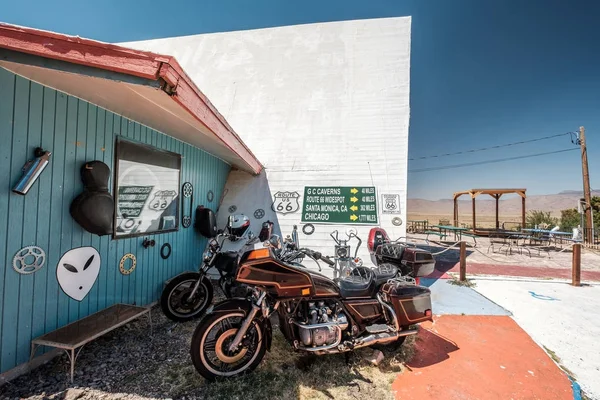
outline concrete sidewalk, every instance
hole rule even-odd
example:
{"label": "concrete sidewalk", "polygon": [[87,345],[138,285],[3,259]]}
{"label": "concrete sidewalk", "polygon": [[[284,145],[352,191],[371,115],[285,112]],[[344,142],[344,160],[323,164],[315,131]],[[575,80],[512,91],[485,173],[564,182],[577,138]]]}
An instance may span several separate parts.
{"label": "concrete sidewalk", "polygon": [[557,360],[572,373],[586,394],[593,399],[600,399],[600,310],[598,304],[600,300],[600,286],[573,287],[568,284],[548,281],[503,280],[500,278],[475,279],[475,290],[512,312],[515,321],[539,344],[554,353]]}

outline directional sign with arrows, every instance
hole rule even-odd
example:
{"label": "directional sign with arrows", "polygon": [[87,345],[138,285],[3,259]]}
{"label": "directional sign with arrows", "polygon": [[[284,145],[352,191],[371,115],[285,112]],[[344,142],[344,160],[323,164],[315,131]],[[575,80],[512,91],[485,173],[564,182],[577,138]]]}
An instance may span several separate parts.
{"label": "directional sign with arrows", "polygon": [[365,224],[376,225],[378,222],[377,200],[375,187],[362,187],[358,186],[344,187],[305,187],[303,199],[302,216],[302,222],[319,223],[352,224]]}

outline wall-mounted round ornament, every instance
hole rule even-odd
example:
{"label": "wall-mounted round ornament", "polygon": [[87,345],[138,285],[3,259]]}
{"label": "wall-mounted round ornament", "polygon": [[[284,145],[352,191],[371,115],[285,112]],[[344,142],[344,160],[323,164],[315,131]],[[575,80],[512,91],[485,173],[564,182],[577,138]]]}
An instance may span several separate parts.
{"label": "wall-mounted round ornament", "polygon": [[[120,272],[124,275],[128,275],[132,273],[135,270],[136,266],[136,256],[130,253],[126,253],[121,259],[119,265]],[[127,260],[131,260],[131,264],[128,270],[125,268],[125,264]]]}
{"label": "wall-mounted round ornament", "polygon": [[306,235],[311,235],[314,233],[315,229],[314,225],[309,223],[307,224],[305,224],[302,228],[302,232]]}
{"label": "wall-mounted round ornament", "polygon": [[396,226],[401,226],[403,222],[401,218],[399,217],[393,217],[391,223]]}
{"label": "wall-mounted round ornament", "polygon": [[172,252],[172,248],[170,244],[168,243],[164,243],[161,248],[160,251],[161,258],[166,260],[167,259],[169,258]]}
{"label": "wall-mounted round ornament", "polygon": [[43,249],[37,246],[26,246],[17,252],[14,257],[12,264],[15,271],[21,274],[31,274],[42,268],[46,260],[46,255]]}
{"label": "wall-mounted round ornament", "polygon": [[265,216],[265,212],[264,209],[256,209],[254,213],[255,220],[256,219],[261,219]]}
{"label": "wall-mounted round ornament", "polygon": [[210,189],[207,193],[207,200],[208,202],[212,202],[214,199],[214,192],[211,190]]}
{"label": "wall-mounted round ornament", "polygon": [[231,205],[228,209],[229,213],[233,213],[237,211],[237,206],[233,205]]}

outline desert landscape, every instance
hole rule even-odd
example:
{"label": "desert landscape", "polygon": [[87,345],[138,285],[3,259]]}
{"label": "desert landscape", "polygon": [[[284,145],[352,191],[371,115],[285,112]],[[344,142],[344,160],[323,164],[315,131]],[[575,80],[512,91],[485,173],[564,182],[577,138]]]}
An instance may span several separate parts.
{"label": "desert landscape", "polygon": [[[428,220],[430,224],[437,224],[442,220],[453,221],[453,202],[452,198],[433,201],[423,199],[409,198],[407,210],[409,220]],[[583,193],[579,191],[564,191],[558,194],[538,195],[528,196],[526,200],[526,211],[537,210],[551,212],[554,217],[560,217],[561,209],[576,208],[578,200],[583,197]],[[501,198],[499,208],[499,217],[500,223],[504,222],[508,229],[521,222],[521,198],[517,195],[506,195]],[[490,196],[482,195],[477,198],[476,204],[477,224],[481,228],[494,227],[495,223],[495,202]],[[463,196],[459,202],[459,223],[472,224],[471,201],[467,196]],[[594,189],[591,196],[600,196],[600,191]]]}

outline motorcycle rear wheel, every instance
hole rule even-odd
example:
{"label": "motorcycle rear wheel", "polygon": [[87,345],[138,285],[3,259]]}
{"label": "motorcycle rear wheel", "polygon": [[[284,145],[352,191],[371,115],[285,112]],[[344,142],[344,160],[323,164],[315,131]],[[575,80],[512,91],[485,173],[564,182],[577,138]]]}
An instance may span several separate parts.
{"label": "motorcycle rear wheel", "polygon": [[193,363],[199,374],[209,381],[213,381],[219,378],[227,378],[241,375],[252,371],[261,363],[266,351],[266,342],[263,337],[263,331],[256,320],[252,322],[238,349],[233,353],[229,351],[228,347],[236,335],[245,316],[244,312],[233,311],[225,314],[210,314],[201,320],[192,337],[190,352]]}
{"label": "motorcycle rear wheel", "polygon": [[[207,308],[211,304],[213,297],[213,288],[209,279],[205,276],[200,277],[200,273],[184,273],[173,278],[167,285],[161,295],[161,308],[164,314],[170,319],[177,322],[183,322],[191,320],[202,315]],[[201,279],[200,285],[194,297],[190,300],[188,298],[198,279]]]}

